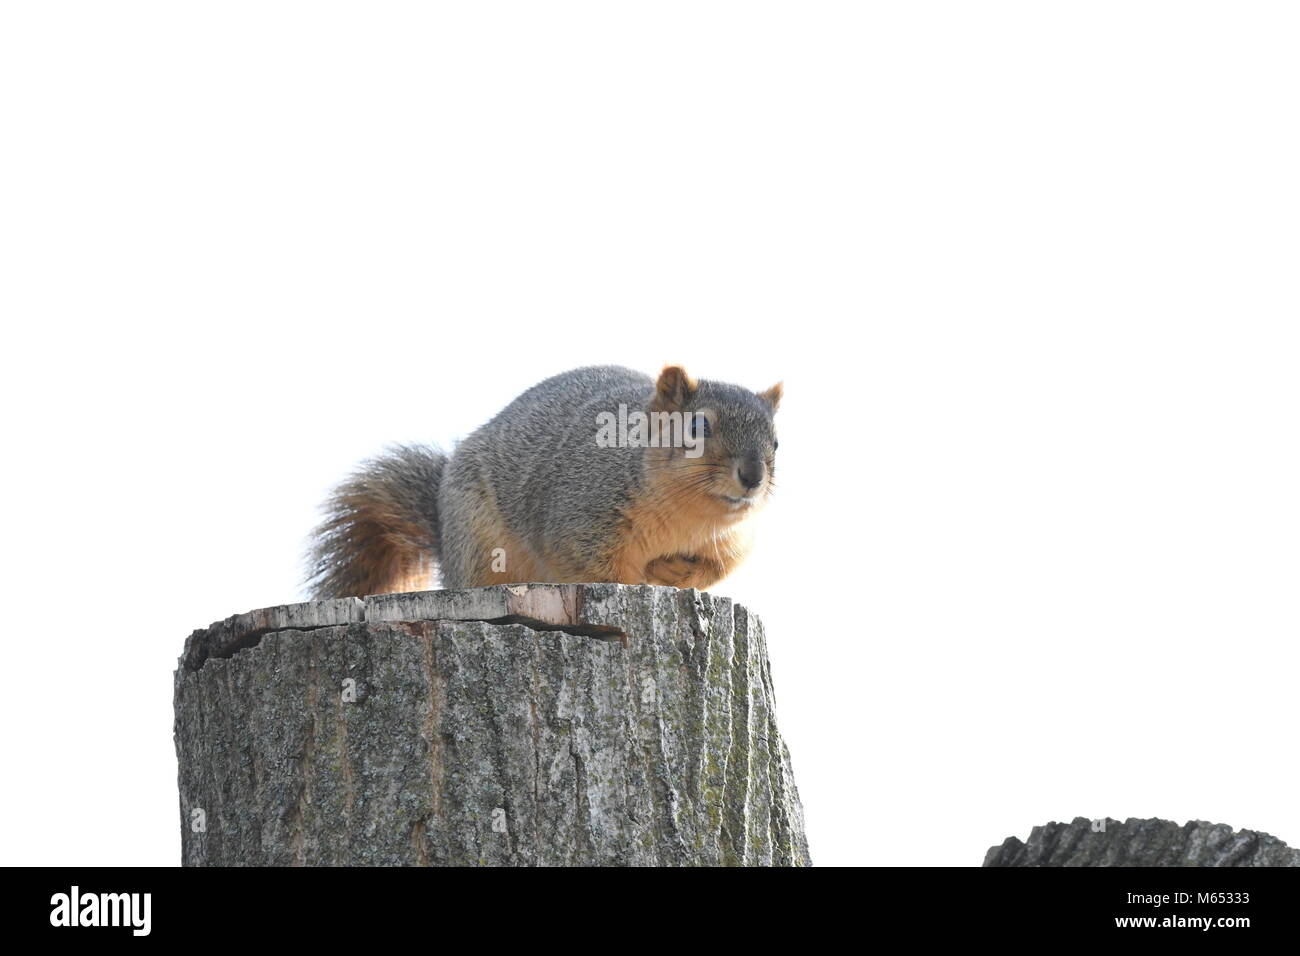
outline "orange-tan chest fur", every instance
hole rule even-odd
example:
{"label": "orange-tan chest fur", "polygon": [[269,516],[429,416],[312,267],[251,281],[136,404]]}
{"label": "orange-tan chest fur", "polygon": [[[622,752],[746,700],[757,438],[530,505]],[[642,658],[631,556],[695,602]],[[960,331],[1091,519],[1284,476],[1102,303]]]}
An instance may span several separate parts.
{"label": "orange-tan chest fur", "polygon": [[668,483],[651,484],[646,495],[625,512],[629,528],[614,557],[617,580],[627,583],[671,583],[655,573],[647,573],[647,568],[659,559],[688,558],[699,564],[683,582],[671,581],[679,586],[706,587],[727,574],[748,552],[751,542],[751,523],[704,494],[688,495],[676,494]]}

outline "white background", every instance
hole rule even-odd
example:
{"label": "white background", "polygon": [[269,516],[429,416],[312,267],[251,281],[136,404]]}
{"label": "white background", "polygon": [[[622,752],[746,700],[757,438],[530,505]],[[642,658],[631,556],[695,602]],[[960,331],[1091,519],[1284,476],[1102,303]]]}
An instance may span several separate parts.
{"label": "white background", "polygon": [[785,379],[777,492],[750,563],[717,590],[749,603],[766,620],[779,705],[817,864],[979,864],[989,846],[1053,818],[1155,816],[1262,829],[1300,846],[1295,749],[1300,514],[1298,260],[1300,253],[1300,23],[1293,5],[1261,3],[658,3],[6,3],[0,10],[0,300],[4,333],[3,579],[6,584],[0,853],[5,863],[170,864],[180,859],[170,675],[187,632],[238,611],[300,599],[300,551],[327,486],[391,440],[454,442],[539,378],[581,364],[614,362],[654,372],[666,361],[757,388]]}

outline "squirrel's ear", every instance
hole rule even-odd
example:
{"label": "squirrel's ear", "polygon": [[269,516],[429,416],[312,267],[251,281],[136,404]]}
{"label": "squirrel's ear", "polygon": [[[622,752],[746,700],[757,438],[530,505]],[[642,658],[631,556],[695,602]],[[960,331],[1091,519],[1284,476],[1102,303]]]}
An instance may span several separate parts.
{"label": "squirrel's ear", "polygon": [[657,381],[654,405],[656,409],[666,411],[682,411],[693,396],[697,388],[697,382],[689,376],[681,366],[669,365],[664,368]]}
{"label": "squirrel's ear", "polygon": [[774,413],[777,409],[783,394],[783,382],[779,382],[764,392],[759,393],[759,397],[767,403]]}

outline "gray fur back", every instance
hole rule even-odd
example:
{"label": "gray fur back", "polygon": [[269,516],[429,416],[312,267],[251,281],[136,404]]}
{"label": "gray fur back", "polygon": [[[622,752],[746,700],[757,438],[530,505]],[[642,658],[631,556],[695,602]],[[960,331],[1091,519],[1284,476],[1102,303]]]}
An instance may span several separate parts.
{"label": "gray fur back", "polygon": [[641,449],[624,447],[597,448],[598,412],[617,412],[620,402],[631,410],[647,408],[654,391],[654,380],[644,374],[614,365],[577,369],[557,375],[530,388],[455,448],[440,490],[440,512],[443,523],[442,575],[444,586],[459,586],[479,560],[482,544],[463,533],[469,525],[475,500],[493,499],[511,534],[557,571],[584,566],[591,555],[609,544],[623,508],[633,499],[643,480]]}

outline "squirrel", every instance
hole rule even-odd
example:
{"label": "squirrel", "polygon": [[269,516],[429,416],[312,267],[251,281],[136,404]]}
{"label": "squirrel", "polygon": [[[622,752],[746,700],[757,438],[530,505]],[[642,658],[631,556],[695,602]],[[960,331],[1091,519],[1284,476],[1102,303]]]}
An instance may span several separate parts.
{"label": "squirrel", "polygon": [[762,392],[689,376],[681,366],[668,365],[657,378],[617,366],[586,367],[559,374],[531,387],[447,454],[425,444],[400,445],[365,463],[329,497],[309,555],[309,585],[315,598],[360,596],[428,588],[435,565],[445,588],[524,583],[615,582],[705,589],[725,577],[749,553],[752,517],[771,496],[777,443],[773,417],[783,393],[780,383]]}

